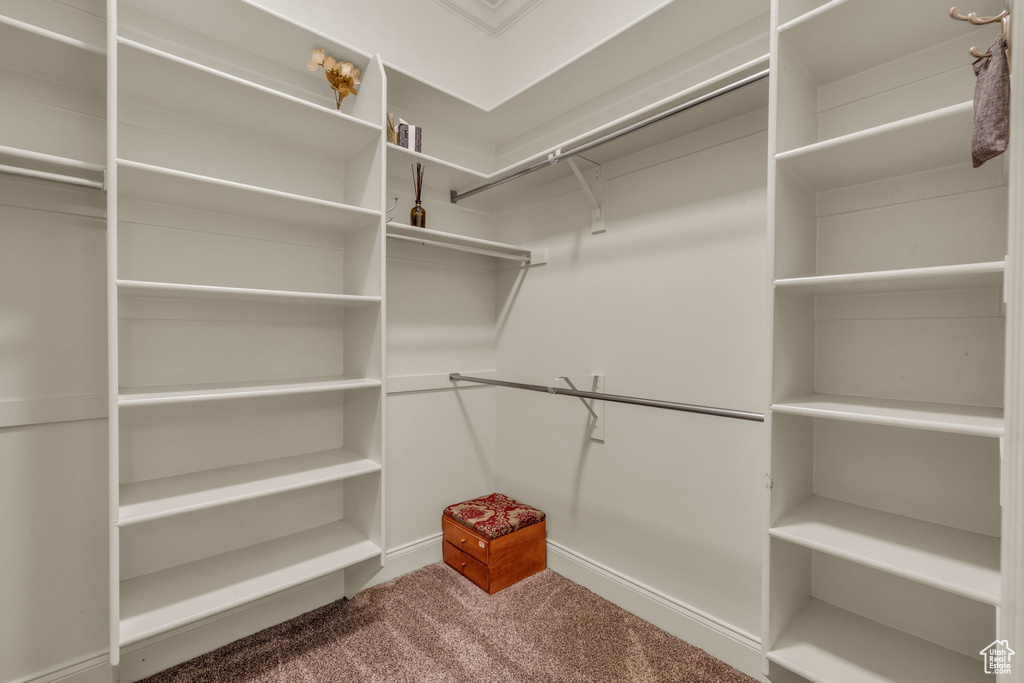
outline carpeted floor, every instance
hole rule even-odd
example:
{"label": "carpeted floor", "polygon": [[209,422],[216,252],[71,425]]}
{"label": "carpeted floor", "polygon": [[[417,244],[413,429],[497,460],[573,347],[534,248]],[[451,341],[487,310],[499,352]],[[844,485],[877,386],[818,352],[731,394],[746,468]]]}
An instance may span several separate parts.
{"label": "carpeted floor", "polygon": [[299,683],[344,682],[371,683],[463,683],[619,682],[754,683],[752,679],[699,649],[672,636],[548,569],[490,597],[446,565],[438,563],[365,591],[349,601],[339,601],[253,635],[146,679],[148,683],[248,682]]}

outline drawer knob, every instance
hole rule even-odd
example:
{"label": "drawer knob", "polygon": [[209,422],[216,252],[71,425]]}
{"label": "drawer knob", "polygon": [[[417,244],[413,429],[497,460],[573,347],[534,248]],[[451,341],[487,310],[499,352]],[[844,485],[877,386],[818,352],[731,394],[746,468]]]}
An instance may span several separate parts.
{"label": "drawer knob", "polygon": [[462,562],[461,565],[463,567],[467,566],[466,565],[466,562]]}
{"label": "drawer knob", "polygon": [[460,538],[460,543],[465,543],[467,539],[463,538],[461,540]]}

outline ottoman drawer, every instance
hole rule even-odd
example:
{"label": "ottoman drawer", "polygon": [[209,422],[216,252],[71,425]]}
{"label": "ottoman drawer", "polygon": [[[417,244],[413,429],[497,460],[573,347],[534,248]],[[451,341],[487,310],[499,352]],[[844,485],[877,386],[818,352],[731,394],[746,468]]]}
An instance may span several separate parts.
{"label": "ottoman drawer", "polygon": [[447,517],[442,517],[443,540],[482,563],[487,564],[488,560],[488,550],[489,542],[460,524]]}
{"label": "ottoman drawer", "polygon": [[489,495],[448,506],[442,514],[442,546],[444,562],[491,595],[545,569],[546,565],[546,525],[544,512],[499,493]]}
{"label": "ottoman drawer", "polygon": [[444,562],[461,573],[476,585],[485,591],[489,592],[489,573],[488,568],[466,553],[446,541],[443,545],[443,556]]}

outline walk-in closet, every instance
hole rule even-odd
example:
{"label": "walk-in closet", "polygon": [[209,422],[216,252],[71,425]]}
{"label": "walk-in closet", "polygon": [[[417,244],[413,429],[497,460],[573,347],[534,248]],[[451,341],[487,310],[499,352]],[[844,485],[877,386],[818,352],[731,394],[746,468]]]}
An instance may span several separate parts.
{"label": "walk-in closet", "polygon": [[1024,682],[1024,84],[1024,2],[985,0],[953,7],[931,0],[636,0],[0,0],[0,683],[169,683],[174,681],[896,683]]}

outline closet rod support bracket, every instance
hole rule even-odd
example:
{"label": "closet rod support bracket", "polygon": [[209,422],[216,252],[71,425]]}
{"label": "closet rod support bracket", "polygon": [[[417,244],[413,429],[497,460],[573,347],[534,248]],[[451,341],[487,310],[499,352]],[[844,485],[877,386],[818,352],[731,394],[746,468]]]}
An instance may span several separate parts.
{"label": "closet rod support bracket", "polygon": [[[597,198],[578,167],[574,158],[568,158],[567,163],[570,167],[584,192],[592,207],[592,212],[591,216],[592,222],[591,230],[592,234],[598,234],[606,231],[604,203],[605,195],[605,185],[604,181],[599,181],[594,185],[601,197],[601,201]],[[598,164],[595,178],[600,178],[600,167]]]}
{"label": "closet rod support bracket", "polygon": [[[603,401],[596,401],[592,398],[577,396],[589,413],[588,432],[588,439],[604,442],[605,405]],[[580,390],[573,380],[589,382],[590,387],[584,391],[605,393],[605,377],[602,373],[582,376],[563,376],[555,377],[556,381],[564,381],[572,391],[579,392]]]}

